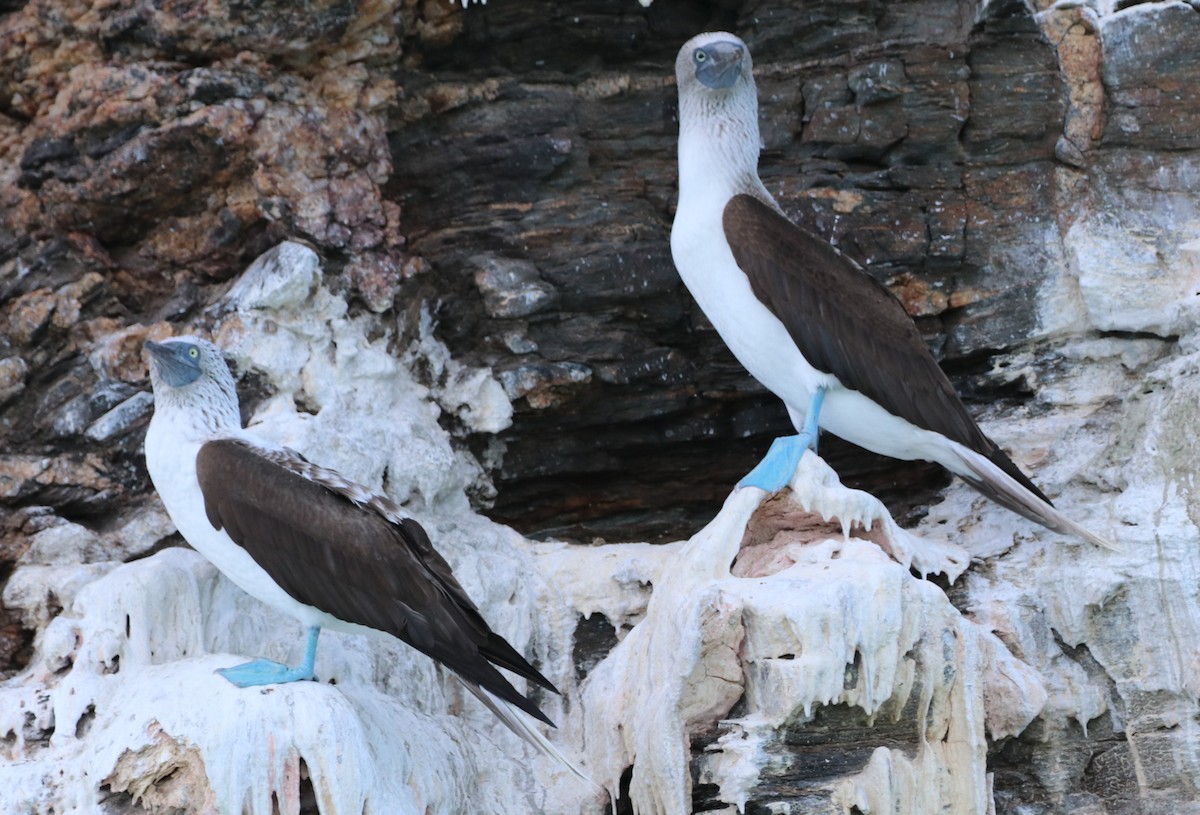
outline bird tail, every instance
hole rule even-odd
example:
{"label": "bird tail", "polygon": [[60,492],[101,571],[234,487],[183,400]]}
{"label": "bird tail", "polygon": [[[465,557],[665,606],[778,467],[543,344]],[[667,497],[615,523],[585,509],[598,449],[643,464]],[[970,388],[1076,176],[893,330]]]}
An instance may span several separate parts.
{"label": "bird tail", "polygon": [[475,696],[514,733],[546,755],[557,761],[577,777],[596,787],[596,783],[568,758],[535,727],[523,717],[516,707],[490,694],[478,685],[459,677],[465,687]]}
{"label": "bird tail", "polygon": [[561,694],[558,689],[503,638],[495,633],[488,630],[487,641],[479,646],[480,652],[491,662],[531,681],[556,694]]}
{"label": "bird tail", "polygon": [[1007,459],[1003,452],[997,449],[995,454],[1010,466],[1003,468],[997,461],[956,443],[953,450],[966,469],[950,468],[974,488],[996,503],[1052,530],[1062,533],[1076,536],[1094,545],[1113,551],[1122,551],[1119,546],[1087,530],[1054,507],[1032,484],[1026,485],[1008,472],[1009,468],[1019,472]]}

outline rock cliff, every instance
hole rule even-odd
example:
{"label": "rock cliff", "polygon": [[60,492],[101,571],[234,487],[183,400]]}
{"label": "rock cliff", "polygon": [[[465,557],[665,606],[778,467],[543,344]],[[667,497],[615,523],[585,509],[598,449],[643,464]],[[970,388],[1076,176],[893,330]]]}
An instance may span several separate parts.
{"label": "rock cliff", "polygon": [[[300,633],[239,593],[181,543],[152,494],[139,448],[152,405],[140,345],[176,332],[210,333],[235,361],[248,422],[403,502],[423,521],[491,622],[566,692],[545,704],[561,728],[553,738],[614,794],[618,812],[1199,813],[1200,505],[1193,496],[1200,358],[1200,105],[1200,17],[1192,3],[849,2],[573,2],[505,0],[464,8],[438,0],[283,3],[0,0],[0,670],[0,809],[22,812],[602,812],[608,799],[529,754],[424,658],[332,636],[317,683],[246,695],[211,676],[239,655],[294,656]],[[679,284],[666,245],[674,203],[674,52],[693,32],[736,30],[754,51],[763,115],[763,179],[790,215],[857,258],[898,294],[983,424],[1065,511],[1125,547],[1120,555],[1087,550],[990,505],[931,465],[889,462],[829,439],[780,499],[728,490],[788,424],[783,409],[739,368]]]}

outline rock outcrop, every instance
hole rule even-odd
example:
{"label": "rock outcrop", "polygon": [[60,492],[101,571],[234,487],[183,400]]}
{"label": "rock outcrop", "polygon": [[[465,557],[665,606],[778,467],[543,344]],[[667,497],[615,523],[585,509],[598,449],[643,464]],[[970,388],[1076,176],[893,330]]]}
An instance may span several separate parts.
{"label": "rock outcrop", "polygon": [[[317,673],[336,681],[244,699],[210,676],[231,654],[291,655],[297,633],[240,595],[180,544],[150,489],[139,448],[151,409],[141,343],[184,331],[211,334],[236,361],[247,420],[403,502],[425,522],[490,621],[564,688],[555,740],[614,792],[619,811],[1133,813],[1197,813],[1200,511],[1194,498],[1200,274],[1199,18],[1193,3],[902,2],[586,3],[504,0],[464,8],[437,0],[239,4],[0,0],[0,671],[0,810],[304,812],[601,812],[606,799],[528,755],[425,659],[340,638]],[[674,51],[703,28],[736,30],[753,48],[762,100],[765,181],[791,215],[860,260],[899,296],[986,427],[1067,513],[1124,545],[1115,556],[1086,549],[990,505],[931,466],[888,462],[825,439],[820,450],[845,483],[880,497],[907,532],[873,504],[871,534],[853,525],[865,510],[843,503],[823,521],[785,496],[763,505],[729,488],[788,424],[782,408],[737,366],[677,281],[666,246],[674,199]],[[235,737],[249,750],[272,731],[276,753],[230,766],[206,709],[247,712]],[[852,493],[808,459],[794,496],[810,509]],[[358,759],[355,776],[335,771],[324,746],[345,741]]]}

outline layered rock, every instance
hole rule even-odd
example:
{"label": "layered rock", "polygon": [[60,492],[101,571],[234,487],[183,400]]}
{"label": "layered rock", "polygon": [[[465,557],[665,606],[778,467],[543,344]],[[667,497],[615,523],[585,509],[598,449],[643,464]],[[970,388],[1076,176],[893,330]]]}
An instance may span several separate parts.
{"label": "layered rock", "polygon": [[[542,784],[465,778],[520,748],[469,702],[460,726],[455,684],[404,651],[328,657],[347,695],[323,684],[272,696],[259,711],[288,745],[276,765],[248,764],[242,776],[208,771],[209,733],[171,742],[205,723],[167,712],[175,680],[221,706],[238,700],[204,678],[232,652],[289,656],[294,636],[180,552],[154,553],[179,543],[149,490],[139,447],[150,409],[141,342],[179,332],[213,333],[238,362],[244,413],[291,444],[404,501],[423,517],[495,625],[549,669],[568,697],[551,715],[621,807],[811,812],[945,806],[952,811],[1178,813],[1195,809],[1196,523],[1193,503],[1197,267],[1196,10],[1186,3],[1101,4],[927,3],[561,3],[503,0],[465,9],[438,1],[238,5],[0,1],[0,645],[6,697],[5,774],[22,758],[21,800],[44,810],[106,794],[109,809],[160,811],[240,798],[307,812],[324,789],[329,807],[429,805],[435,811],[597,811],[603,800],[534,765]],[[735,29],[753,48],[762,96],[765,180],[791,215],[861,260],[899,295],[988,429],[1068,513],[1126,546],[1109,557],[1045,533],[952,485],[934,467],[880,461],[825,439],[820,448],[847,483],[880,495],[932,553],[962,546],[976,562],[962,577],[920,582],[876,547],[776,502],[757,515],[745,540],[720,503],[787,417],[734,363],[678,283],[666,249],[674,195],[674,50],[702,28]],[[321,708],[330,733],[406,750],[356,719],[411,720],[446,761],[412,766],[407,793],[365,773],[334,789],[308,741],[271,706],[285,698]],[[912,655],[846,650],[847,626],[828,639],[794,625],[794,645],[776,641],[753,622],[783,619],[811,593],[915,639]],[[134,584],[176,572],[212,594],[175,618],[162,602],[139,607],[147,628],[120,633],[130,597],[99,610],[96,587]],[[667,700],[619,743],[596,722],[637,716],[638,697],[602,715],[578,684],[625,693],[636,676],[655,678]],[[529,534],[682,541],[717,515],[718,524],[687,545],[533,543],[480,517],[481,509]],[[89,772],[87,783],[40,787],[40,770],[59,761]],[[714,680],[681,685],[666,669],[713,659]],[[760,579],[723,571],[742,542],[741,562],[786,567]],[[79,761],[107,738],[108,789]],[[693,584],[678,557],[710,550],[717,554]],[[249,262],[287,237],[304,239],[321,257],[289,243],[246,277]],[[148,707],[130,711],[105,699],[112,688],[145,694]],[[963,646],[950,658],[929,646],[947,631]],[[988,690],[936,681],[938,665]],[[808,644],[807,686],[787,678]],[[673,760],[652,759],[638,744],[668,744]],[[179,622],[170,642],[155,640],[159,618]],[[762,708],[766,687],[788,689],[778,707]],[[916,682],[871,684],[863,669]],[[925,703],[925,691],[954,701],[950,713]],[[954,785],[917,783],[953,767]],[[236,635],[202,620],[245,620]],[[798,528],[823,530],[806,545],[788,536]],[[873,580],[889,602],[858,595]]]}

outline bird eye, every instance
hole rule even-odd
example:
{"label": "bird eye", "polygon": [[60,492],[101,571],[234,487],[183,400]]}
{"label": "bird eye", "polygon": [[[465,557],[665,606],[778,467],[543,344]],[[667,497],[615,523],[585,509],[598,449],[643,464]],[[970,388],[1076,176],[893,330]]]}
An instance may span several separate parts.
{"label": "bird eye", "polygon": [[699,63],[704,62],[707,58],[707,53],[699,49],[695,52],[694,57],[695,61]]}
{"label": "bird eye", "polygon": [[198,349],[194,347],[191,347],[188,352],[189,357],[193,359],[197,359],[199,355]]}

